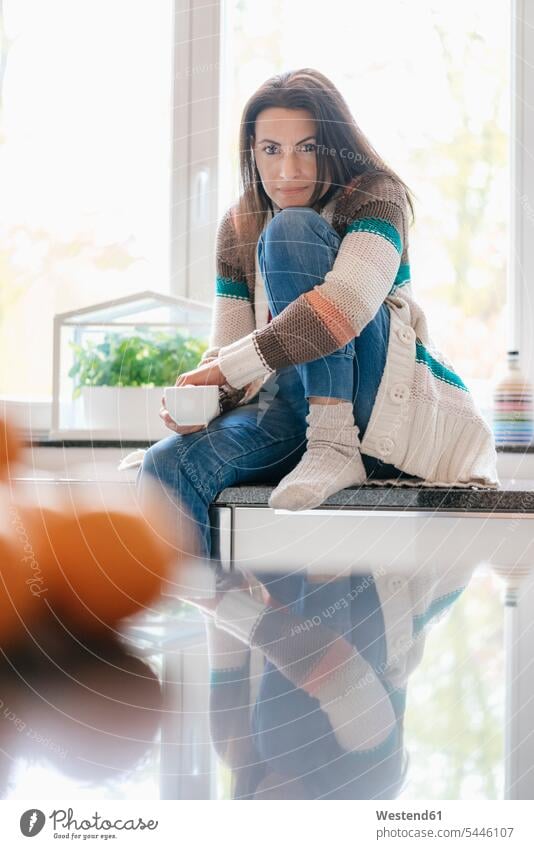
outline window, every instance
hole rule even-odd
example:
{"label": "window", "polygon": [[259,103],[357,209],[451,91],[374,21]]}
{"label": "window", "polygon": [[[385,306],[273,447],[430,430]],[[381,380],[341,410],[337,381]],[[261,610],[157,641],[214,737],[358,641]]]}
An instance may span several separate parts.
{"label": "window", "polygon": [[473,391],[485,413],[491,402],[491,384],[497,360],[505,360],[509,199],[510,77],[510,36],[511,8],[508,2],[489,6],[481,0],[466,0],[462,8],[436,0],[380,0],[372,4],[355,4],[347,0],[336,0],[328,6],[329,26],[319,26],[306,3],[277,1],[259,5],[252,0],[225,0],[221,104],[221,187],[219,203],[221,213],[238,195],[238,125],[245,101],[265,79],[282,70],[310,66],[326,74],[342,92],[356,120],[380,155],[405,181],[415,194],[415,224],[410,231],[410,254],[413,292],[427,313],[431,336]]}
{"label": "window", "polygon": [[52,315],[141,290],[169,291],[169,238],[172,53],[173,41],[173,0],[149,0],[79,3],[62,0],[4,0],[0,7],[5,72],[1,81],[0,119],[0,385],[3,395],[50,397],[52,377]]}
{"label": "window", "polygon": [[[4,0],[5,64],[0,112],[0,251],[2,274],[0,293],[0,390],[5,395],[50,396],[53,314],[147,289],[212,301],[213,238],[217,219],[238,194],[238,125],[244,102],[260,83],[277,71],[309,65],[321,69],[340,88],[362,129],[380,153],[415,192],[416,221],[409,234],[414,292],[428,314],[431,335],[474,391],[484,411],[489,410],[491,379],[506,349],[511,84],[510,73],[511,2],[488,6],[480,0],[466,0],[460,16],[455,6],[434,0],[379,0],[373,5],[334,0],[330,32],[319,26],[302,0],[257,5],[253,0],[231,0],[187,10],[172,0],[79,4],[61,0]],[[219,94],[219,165],[215,160],[217,125],[212,113]],[[357,52],[353,44],[359,32],[373,34],[359,39]]]}

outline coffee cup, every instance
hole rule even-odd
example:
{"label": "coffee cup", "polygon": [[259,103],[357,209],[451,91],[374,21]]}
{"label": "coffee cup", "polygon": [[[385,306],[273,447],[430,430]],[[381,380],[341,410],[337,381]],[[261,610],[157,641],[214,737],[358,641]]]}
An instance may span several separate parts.
{"label": "coffee cup", "polygon": [[219,414],[219,387],[215,385],[195,386],[188,385],[182,386],[165,387],[164,392],[165,405],[170,415],[176,424],[185,426],[206,425]]}

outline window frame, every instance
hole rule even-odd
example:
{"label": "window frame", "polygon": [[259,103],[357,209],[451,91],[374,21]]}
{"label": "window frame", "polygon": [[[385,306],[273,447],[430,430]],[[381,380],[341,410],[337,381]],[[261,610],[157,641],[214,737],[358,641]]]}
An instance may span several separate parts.
{"label": "window frame", "polygon": [[[534,162],[528,151],[534,149],[534,113],[530,104],[534,103],[534,5],[526,0],[512,0],[511,57],[510,231],[509,250],[508,322],[510,347],[520,350],[523,372],[530,381],[534,381],[534,339],[531,331],[534,326],[534,300],[529,295],[529,281],[534,280],[534,242],[530,229],[534,224],[534,200],[531,205],[527,199],[534,196]],[[534,792],[534,713],[531,708],[534,697],[534,665],[532,661],[532,618],[534,607],[534,573],[530,573],[521,592],[520,602],[516,608],[508,607],[505,611],[505,635],[507,662],[506,678],[505,757],[505,799],[532,799]]]}
{"label": "window frame", "polygon": [[215,241],[217,226],[219,113],[220,101],[220,71],[222,8],[220,0],[204,5],[186,0],[175,0],[173,34],[173,104],[170,194],[170,294],[211,302],[215,264]]}
{"label": "window frame", "polygon": [[512,0],[511,54],[510,177],[510,221],[508,293],[508,320],[510,347],[520,350],[522,368],[529,379],[534,382],[534,339],[531,334],[534,323],[534,301],[529,295],[528,283],[534,279],[534,240],[529,232],[534,224],[534,200],[530,205],[527,198],[534,197],[534,162],[528,151],[534,149],[534,116],[531,105],[534,101],[534,7],[526,0]]}

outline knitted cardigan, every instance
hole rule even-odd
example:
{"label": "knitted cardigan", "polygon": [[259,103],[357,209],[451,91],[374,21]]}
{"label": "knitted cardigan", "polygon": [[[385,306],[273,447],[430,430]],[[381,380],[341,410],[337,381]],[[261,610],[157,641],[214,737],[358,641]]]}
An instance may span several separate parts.
{"label": "knitted cardigan", "polygon": [[[211,338],[202,361],[216,356],[226,381],[221,410],[248,403],[274,371],[329,355],[360,334],[384,301],[390,310],[390,331],[385,366],[368,425],[361,441],[361,452],[389,463],[418,479],[412,485],[498,488],[493,432],[477,407],[471,393],[448,359],[435,347],[429,335],[425,313],[412,294],[408,247],[408,209],[405,191],[398,182],[385,173],[359,176],[339,190],[320,212],[342,238],[334,264],[322,283],[305,292],[265,325],[265,311],[256,306],[257,292],[264,287],[257,257],[254,269],[244,269],[235,224],[236,207],[228,209],[218,227],[216,250],[216,288]],[[273,216],[268,211],[265,223]]]}

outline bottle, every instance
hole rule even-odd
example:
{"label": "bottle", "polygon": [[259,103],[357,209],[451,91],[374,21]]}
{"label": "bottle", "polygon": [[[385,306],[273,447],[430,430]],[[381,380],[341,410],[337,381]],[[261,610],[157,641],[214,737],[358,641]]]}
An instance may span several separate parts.
{"label": "bottle", "polygon": [[518,350],[508,350],[507,355],[507,364],[505,372],[498,380],[493,391],[493,429],[496,446],[512,447],[517,446],[530,446],[534,439],[533,396],[532,386],[521,371]]}

